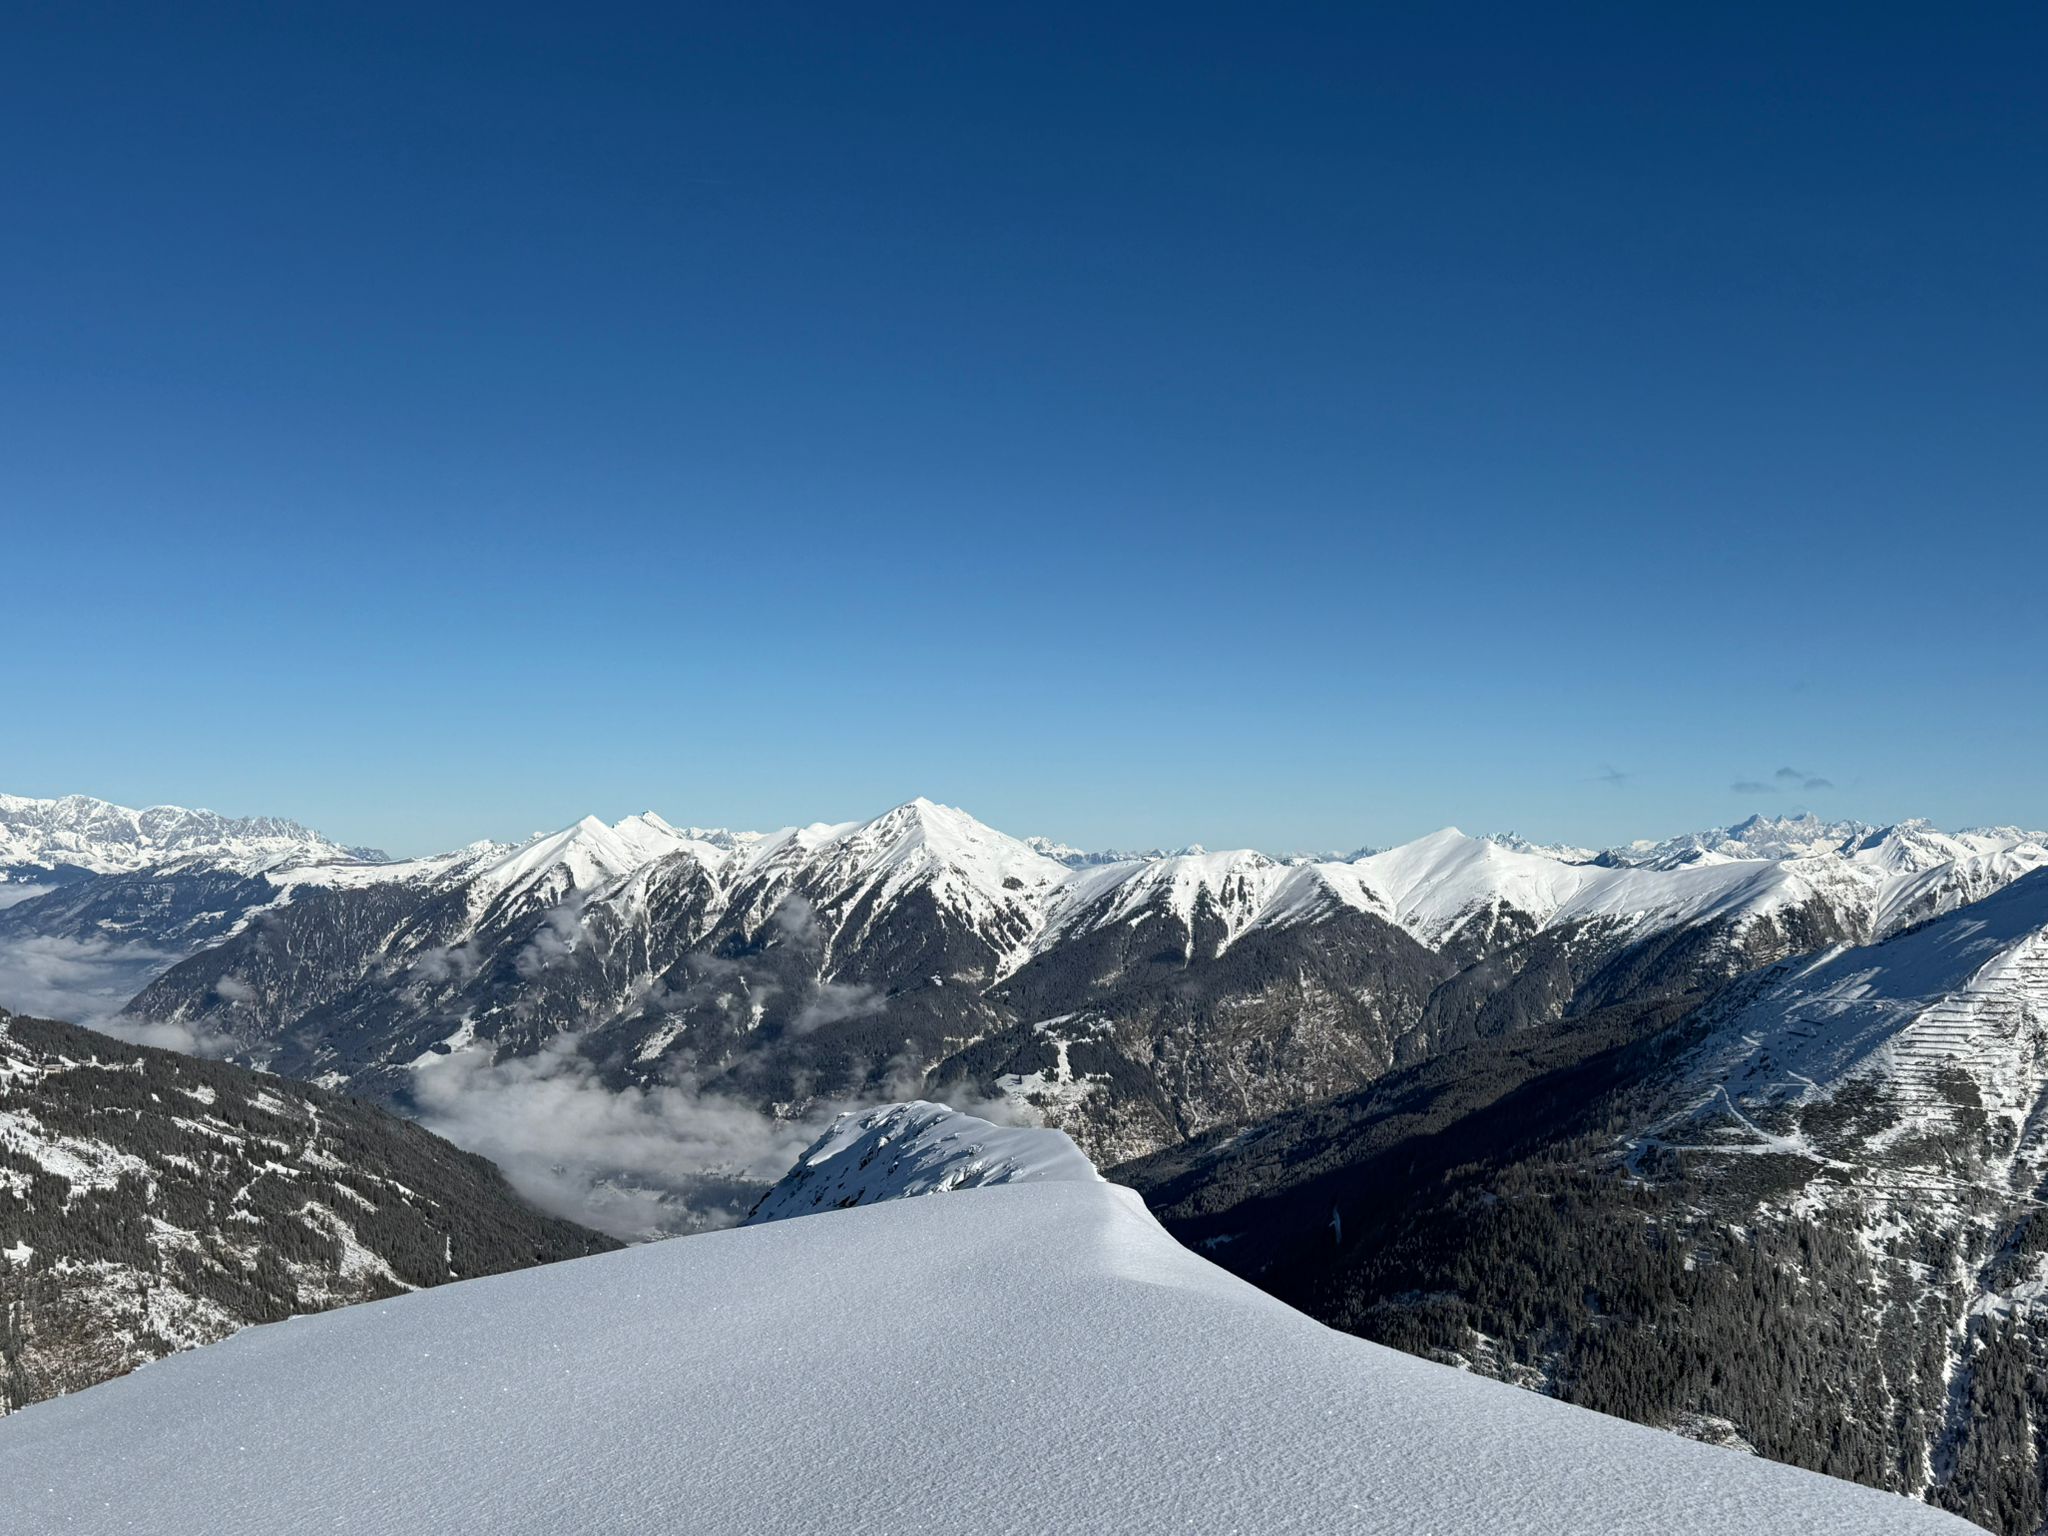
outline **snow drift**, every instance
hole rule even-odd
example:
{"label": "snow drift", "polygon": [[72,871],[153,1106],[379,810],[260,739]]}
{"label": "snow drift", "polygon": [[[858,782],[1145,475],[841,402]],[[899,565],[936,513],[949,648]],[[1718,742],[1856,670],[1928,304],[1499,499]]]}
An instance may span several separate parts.
{"label": "snow drift", "polygon": [[1064,1132],[1036,1127],[1003,1127],[939,1104],[919,1101],[841,1115],[833,1127],[815,1141],[746,1218],[750,1224],[916,1196],[1011,1183],[1050,1180],[1100,1181],[1096,1168]]}
{"label": "snow drift", "polygon": [[1332,1532],[1640,1533],[1963,1532],[1970,1527],[1925,1505],[1598,1416],[1331,1332],[1175,1245],[1130,1191],[1098,1181],[1043,1177],[942,1199],[908,1199],[681,1239],[268,1326],[16,1416],[0,1428],[0,1521],[10,1532],[241,1536],[296,1530],[556,1536],[564,1532]]}

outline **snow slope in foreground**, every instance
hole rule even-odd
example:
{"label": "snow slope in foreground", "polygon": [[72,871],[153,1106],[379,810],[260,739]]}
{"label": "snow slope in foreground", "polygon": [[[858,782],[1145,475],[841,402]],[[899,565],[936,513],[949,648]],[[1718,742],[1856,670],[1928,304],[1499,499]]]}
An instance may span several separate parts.
{"label": "snow slope in foreground", "polygon": [[1106,1183],[1026,1182],[694,1236],[258,1328],[73,1396],[29,1408],[0,1425],[0,1526],[15,1536],[57,1531],[232,1536],[337,1528],[358,1536],[861,1532],[1344,1532],[1628,1533],[1963,1532],[1972,1528],[1927,1506],[1612,1420],[1333,1333],[1178,1247],[1129,1191]]}

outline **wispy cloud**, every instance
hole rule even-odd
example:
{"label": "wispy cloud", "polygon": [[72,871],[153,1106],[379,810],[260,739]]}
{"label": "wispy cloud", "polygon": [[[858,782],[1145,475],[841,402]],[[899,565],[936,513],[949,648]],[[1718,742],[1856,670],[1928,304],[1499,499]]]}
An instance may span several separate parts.
{"label": "wispy cloud", "polygon": [[1835,786],[1832,780],[1821,774],[1787,765],[1779,767],[1768,779],[1756,778],[1738,779],[1730,785],[1732,793],[1752,797],[1756,797],[1793,792],[1814,792],[1832,790]]}
{"label": "wispy cloud", "polygon": [[492,1061],[485,1051],[460,1051],[425,1064],[413,1073],[413,1099],[421,1122],[438,1134],[497,1163],[520,1193],[541,1208],[628,1239],[729,1225],[741,1217],[761,1187],[780,1176],[844,1105],[824,1105],[800,1119],[780,1120],[684,1080],[648,1086],[607,1084],[567,1033],[529,1056]]}
{"label": "wispy cloud", "polygon": [[1824,777],[1804,770],[1787,766],[1777,769],[1774,778],[1781,786],[1796,787],[1806,790],[1830,789],[1834,787],[1831,781]]}
{"label": "wispy cloud", "polygon": [[104,938],[77,939],[34,934],[0,943],[0,1005],[19,1013],[64,1021],[109,1031],[114,1015],[144,986],[183,957],[180,953]]}
{"label": "wispy cloud", "polygon": [[573,953],[582,928],[580,910],[574,905],[564,905],[548,911],[529,942],[515,959],[515,968],[520,978],[530,980],[555,962]]}
{"label": "wispy cloud", "polygon": [[863,983],[843,983],[826,980],[818,982],[813,993],[794,1016],[789,1027],[793,1034],[808,1034],[829,1024],[876,1014],[884,1008],[886,1000],[879,988]]}

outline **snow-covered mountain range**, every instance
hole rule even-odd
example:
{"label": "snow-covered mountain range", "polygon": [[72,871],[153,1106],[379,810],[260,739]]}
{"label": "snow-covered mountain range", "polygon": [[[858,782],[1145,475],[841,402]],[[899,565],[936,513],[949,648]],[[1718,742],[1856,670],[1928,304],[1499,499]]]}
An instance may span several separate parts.
{"label": "snow-covered mountain range", "polygon": [[[1161,1531],[1615,1533],[1962,1532],[1967,1526],[1921,1503],[1711,1448],[1539,1398],[1331,1332],[1175,1245],[1129,1190],[1087,1176],[1051,1177],[769,1222],[457,1285],[263,1328],[16,1416],[0,1439],[0,1474],[16,1531],[40,1533],[282,1531],[343,1524],[364,1536],[422,1530],[536,1536],[574,1529],[627,1533],[876,1530],[919,1532]],[[964,1188],[946,1164],[992,1128],[949,1128],[919,1108],[913,1117],[936,1187]],[[1014,1143],[1009,1156],[1066,1166],[1070,1145],[1038,1154]]]}
{"label": "snow-covered mountain range", "polygon": [[[1445,830],[1393,849],[1348,858],[1279,860],[1250,849],[1094,860],[1003,834],[959,810],[918,798],[871,819],[758,834],[678,827],[649,812],[609,824],[592,817],[520,845],[484,844],[397,863],[318,855],[256,870],[151,869],[75,882],[0,911],[0,990],[9,944],[149,945],[167,968],[127,1004],[124,1028],[165,1032],[252,1065],[370,1093],[419,1113],[510,1060],[555,1061],[569,1039],[576,1070],[605,1090],[679,1088],[801,1128],[839,1107],[919,1093],[1007,1101],[1109,1160],[1144,1154],[1215,1126],[1327,1097],[1464,1042],[1613,1004],[1708,990],[1761,965],[1836,943],[1874,940],[1977,899],[2048,860],[2048,842],[2028,834],[1753,819],[1726,830],[1594,855]],[[746,1168],[720,1168],[720,1220],[744,1211]]]}
{"label": "snow-covered mountain range", "polygon": [[278,884],[472,881],[480,907],[501,893],[528,889],[559,900],[572,890],[588,892],[672,854],[689,855],[722,889],[818,884],[885,910],[909,890],[927,888],[986,934],[998,978],[1078,929],[1110,925],[1161,905],[1192,929],[1197,907],[1213,909],[1225,924],[1218,949],[1253,927],[1288,925],[1337,906],[1388,918],[1433,948],[1506,911],[1541,927],[1606,916],[1654,927],[1721,913],[1764,914],[1821,899],[1839,907],[1859,935],[1877,938],[1975,897],[2048,860],[2048,835],[2001,827],[1946,834],[1921,821],[1888,826],[1759,816],[1726,828],[1594,853],[1535,845],[1511,836],[1469,837],[1452,827],[1395,848],[1332,859],[1277,858],[1252,850],[1088,854],[1041,838],[1013,839],[952,808],[918,798],[868,822],[820,823],[770,834],[675,828],[650,811],[609,826],[593,817],[523,845],[478,844],[437,858],[336,869],[278,869]]}
{"label": "snow-covered mountain range", "polygon": [[[920,1188],[1031,1181],[1040,1145],[1006,1122],[1037,1120],[1142,1186],[1183,1238],[1331,1323],[1550,1393],[1940,1501],[2011,1532],[2048,1507],[2048,1460],[1999,1442],[1981,1426],[2029,1421],[2010,1384],[2048,1370],[2033,1354],[2031,1226],[2048,1080],[2032,957],[2048,935],[2048,840],[2029,832],[1769,819],[1604,852],[1444,831],[1377,853],[1283,860],[1249,849],[1093,857],[1005,834],[956,809],[916,799],[873,818],[758,834],[679,826],[650,813],[405,862],[319,857],[249,869],[197,860],[74,878],[0,911],[0,1005],[9,962],[144,945],[162,968],[107,1026],[378,1098],[500,1161],[528,1198],[624,1237],[867,1204]],[[1696,1363],[1751,1348],[1762,1315],[1773,1358],[1708,1373]],[[936,1107],[873,1108],[913,1097],[983,1107],[985,1128]]]}
{"label": "snow-covered mountain range", "polygon": [[31,882],[38,873],[70,869],[102,874],[138,870],[194,859],[243,874],[284,865],[343,860],[382,860],[384,856],[374,849],[343,847],[293,821],[273,817],[229,818],[213,812],[165,805],[136,810],[80,794],[40,800],[0,792],[0,877]]}

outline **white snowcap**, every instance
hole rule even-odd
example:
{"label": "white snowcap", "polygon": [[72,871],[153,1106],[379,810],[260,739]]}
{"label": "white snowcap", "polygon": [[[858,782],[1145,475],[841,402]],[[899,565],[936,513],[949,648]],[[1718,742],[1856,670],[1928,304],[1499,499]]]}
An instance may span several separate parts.
{"label": "white snowcap", "polygon": [[1095,1166],[1064,1132],[1040,1127],[1000,1126],[941,1104],[915,1101],[841,1115],[754,1208],[747,1225],[921,1195],[1018,1182],[1057,1181],[1101,1182]]}

